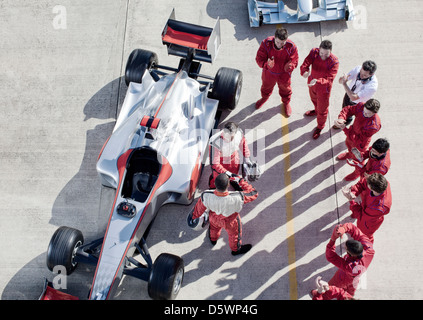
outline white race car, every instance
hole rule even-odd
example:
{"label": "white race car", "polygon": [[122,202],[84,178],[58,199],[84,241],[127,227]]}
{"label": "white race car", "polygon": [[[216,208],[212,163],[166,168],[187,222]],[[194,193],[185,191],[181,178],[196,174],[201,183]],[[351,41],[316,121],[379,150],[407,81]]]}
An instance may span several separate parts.
{"label": "white race car", "polygon": [[[111,298],[123,275],[129,275],[148,281],[148,293],[152,299],[174,299],[180,290],[184,274],[184,263],[180,257],[167,253],[161,253],[153,263],[144,238],[161,206],[168,203],[174,203],[187,205],[191,203],[208,153],[209,138],[213,128],[217,127],[219,110],[234,109],[238,102],[242,86],[242,73],[238,69],[220,68],[215,77],[200,74],[201,62],[212,62],[216,56],[220,42],[220,24],[218,19],[214,29],[177,21],[173,11],[162,33],[162,40],[168,49],[168,53],[181,57],[179,66],[175,68],[159,65],[157,55],[151,51],[136,49],[129,56],[126,67],[125,78],[128,88],[124,102],[112,133],[104,145],[97,162],[97,170],[103,185],[116,190],[106,231],[104,237],[85,245],[81,231],[68,227],[60,227],[53,235],[47,250],[47,265],[50,270],[59,265],[64,266],[68,276],[80,262],[97,265],[89,296],[90,299],[106,299]],[[144,259],[142,263],[134,257],[137,252]],[[55,297],[53,288],[49,288],[49,297]]]}
{"label": "white race car", "polygon": [[297,9],[295,13],[290,13],[287,8],[284,2],[280,0],[271,2],[268,2],[256,0],[248,0],[248,7],[250,27],[258,27],[265,24],[305,23],[335,20],[354,20],[355,16],[352,0],[318,0],[318,8],[313,8],[313,0],[297,0]]}

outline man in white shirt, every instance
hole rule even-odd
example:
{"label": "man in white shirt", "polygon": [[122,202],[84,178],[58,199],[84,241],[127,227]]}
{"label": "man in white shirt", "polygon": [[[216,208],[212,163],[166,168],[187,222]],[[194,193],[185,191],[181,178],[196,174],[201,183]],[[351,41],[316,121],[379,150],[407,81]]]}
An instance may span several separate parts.
{"label": "man in white shirt", "polygon": [[[344,75],[339,79],[339,83],[342,84],[346,92],[343,101],[343,107],[356,104],[362,102],[364,103],[373,97],[378,87],[378,82],[377,78],[375,74],[377,67],[376,63],[370,60],[366,60],[362,65],[363,66],[358,66],[351,70],[348,74]],[[350,124],[353,119],[352,117],[347,119],[346,125]],[[333,127],[335,129],[339,129],[334,127]]]}

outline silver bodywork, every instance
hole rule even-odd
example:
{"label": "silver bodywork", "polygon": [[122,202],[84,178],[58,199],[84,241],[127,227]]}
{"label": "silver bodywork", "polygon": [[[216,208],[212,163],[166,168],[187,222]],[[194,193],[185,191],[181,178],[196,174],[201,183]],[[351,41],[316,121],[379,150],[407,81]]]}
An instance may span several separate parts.
{"label": "silver bodywork", "polygon": [[[147,70],[143,76],[141,84],[130,82],[124,102],[112,134],[104,146],[97,163],[97,169],[103,185],[116,189],[116,193],[107,228],[90,295],[90,299],[105,299],[109,297],[111,288],[120,281],[127,256],[132,256],[135,248],[132,244],[138,242],[161,206],[167,203],[187,204],[191,203],[203,160],[207,157],[209,136],[214,124],[218,101],[207,98],[208,86],[201,88],[199,83],[190,77],[183,71],[165,76],[156,82]],[[147,198],[143,201],[137,201],[123,194],[122,190],[128,169],[122,167],[122,162],[126,166],[126,157],[135,150],[145,150],[157,152],[157,160],[162,166],[159,176]],[[120,215],[115,208],[124,201],[136,205],[136,215],[131,218]],[[156,129],[141,125],[142,119],[146,116],[157,118],[161,121]]]}
{"label": "silver bodywork", "polygon": [[317,22],[321,21],[345,19],[350,20],[354,20],[354,13],[352,0],[319,0],[319,6],[315,9],[313,9],[313,0],[297,0],[297,12],[294,14],[289,13],[283,1],[272,2],[268,2],[253,0],[248,0],[248,6],[250,27],[258,27],[263,24],[299,23]]}

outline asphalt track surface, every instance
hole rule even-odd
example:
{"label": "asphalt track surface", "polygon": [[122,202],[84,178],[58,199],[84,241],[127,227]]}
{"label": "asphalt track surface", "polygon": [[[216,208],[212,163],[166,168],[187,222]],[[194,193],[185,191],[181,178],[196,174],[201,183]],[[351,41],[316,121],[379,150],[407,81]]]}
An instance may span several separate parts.
{"label": "asphalt track surface", "polygon": [[[384,136],[390,141],[392,165],[387,177],[392,186],[393,202],[391,212],[375,236],[375,257],[356,296],[362,300],[405,299],[422,299],[423,263],[420,253],[422,220],[420,207],[422,172],[421,141],[422,127],[420,122],[423,75],[421,56],[423,49],[423,1],[353,1],[360,17],[354,22],[336,21],[306,24],[284,25],[299,49],[300,65],[312,47],[317,47],[324,38],[333,41],[333,52],[340,60],[340,70],[333,86],[328,122],[319,139],[311,139],[316,120],[302,116],[311,106],[306,83],[296,68],[292,77],[293,95],[292,99],[293,113],[289,119],[284,116],[276,89],[268,102],[257,112],[253,105],[260,96],[260,71],[254,60],[260,41],[274,33],[275,25],[249,28],[246,0],[155,1],[111,0],[16,1],[3,0],[0,5],[0,103],[1,107],[0,146],[0,200],[3,212],[0,216],[1,239],[0,280],[1,300],[34,300],[41,292],[44,277],[51,280],[54,275],[45,267],[46,250],[51,236],[59,226],[65,225],[80,229],[88,242],[104,235],[113,195],[111,190],[101,187],[95,168],[97,157],[104,142],[111,133],[126,92],[123,75],[127,57],[134,48],[141,48],[157,52],[160,64],[176,66],[179,59],[168,55],[161,41],[161,32],[173,7],[179,20],[212,27],[219,16],[221,21],[222,46],[213,65],[203,64],[202,73],[214,75],[219,67],[225,66],[240,69],[244,75],[242,95],[237,109],[222,119],[235,121],[249,133],[247,137],[254,155],[263,159],[264,174],[254,185],[260,194],[257,200],[245,206],[242,213],[244,243],[254,244],[252,250],[243,256],[233,257],[230,252],[225,231],[215,247],[210,246],[205,232],[194,232],[187,227],[185,218],[192,206],[165,205],[160,211],[147,241],[153,259],[165,251],[181,256],[185,262],[185,279],[177,300],[308,300],[317,275],[328,281],[336,270],[325,258],[325,247],[335,224],[351,221],[347,200],[342,196],[343,178],[352,168],[334,157],[345,149],[344,133],[330,129],[340,110],[344,91],[337,81],[339,76],[368,59],[377,61],[379,88],[375,97],[381,102],[382,129],[373,139]],[[67,280],[66,292],[86,299],[95,268],[80,266]],[[147,283],[124,276],[114,299],[148,300]],[[196,197],[206,188],[210,169],[206,166]],[[287,5],[293,10],[293,0]]]}

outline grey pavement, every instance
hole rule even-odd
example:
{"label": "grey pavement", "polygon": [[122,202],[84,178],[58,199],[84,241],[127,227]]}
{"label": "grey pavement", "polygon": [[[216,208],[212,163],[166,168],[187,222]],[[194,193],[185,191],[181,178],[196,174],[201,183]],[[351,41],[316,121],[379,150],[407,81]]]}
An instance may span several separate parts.
{"label": "grey pavement", "polygon": [[[160,64],[176,66],[179,59],[168,55],[160,36],[171,10],[175,7],[176,19],[212,27],[217,17],[221,19],[222,46],[213,65],[203,64],[202,73],[213,75],[223,66],[241,69],[244,75],[243,90],[238,108],[224,117],[223,121],[236,121],[246,130],[254,155],[264,159],[265,174],[254,184],[260,194],[256,201],[246,205],[241,213],[243,224],[243,242],[253,244],[252,251],[240,257],[231,256],[225,231],[215,247],[211,247],[205,232],[195,232],[186,226],[186,216],[192,206],[165,205],[160,211],[147,240],[153,259],[163,252],[175,253],[185,260],[185,278],[178,299],[309,300],[308,293],[314,286],[314,278],[319,275],[329,281],[336,269],[325,259],[325,246],[336,223],[350,222],[347,200],[342,195],[343,177],[352,171],[351,167],[334,159],[345,148],[344,133],[330,129],[340,110],[344,91],[335,79],[328,122],[319,139],[311,140],[316,122],[302,116],[311,106],[306,83],[296,68],[293,75],[293,115],[289,118],[283,117],[277,90],[258,112],[253,105],[260,96],[260,71],[254,60],[260,42],[275,31],[275,25],[249,28],[246,0],[155,1],[113,0],[12,1],[3,0],[0,5],[0,169],[0,201],[2,208],[0,219],[0,291],[2,300],[38,299],[45,277],[52,279],[53,275],[46,267],[46,250],[51,236],[59,226],[65,225],[80,229],[88,242],[104,234],[114,190],[101,187],[95,168],[100,149],[112,130],[126,91],[123,75],[127,57],[134,48],[142,48],[157,52]],[[392,166],[387,178],[391,184],[393,203],[391,211],[375,235],[375,257],[356,294],[359,299],[423,299],[423,260],[420,253],[422,220],[421,211],[422,164],[419,138],[423,131],[419,116],[422,107],[423,77],[421,57],[423,50],[423,5],[421,1],[353,0],[360,17],[354,22],[337,21],[285,26],[299,49],[300,65],[311,48],[318,46],[322,39],[329,39],[334,43],[333,53],[341,60],[338,76],[369,59],[376,60],[379,89],[375,97],[381,101],[382,130],[373,138],[386,137],[391,143]],[[92,267],[81,266],[68,278],[66,292],[86,299],[94,271]],[[148,299],[147,283],[124,276],[114,299]],[[201,179],[197,196],[206,188],[210,169],[207,165]],[[287,4],[294,9],[293,0]]]}

